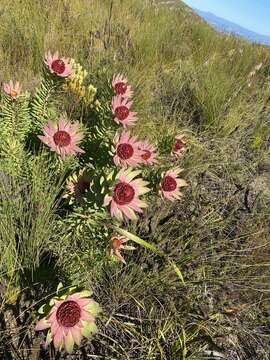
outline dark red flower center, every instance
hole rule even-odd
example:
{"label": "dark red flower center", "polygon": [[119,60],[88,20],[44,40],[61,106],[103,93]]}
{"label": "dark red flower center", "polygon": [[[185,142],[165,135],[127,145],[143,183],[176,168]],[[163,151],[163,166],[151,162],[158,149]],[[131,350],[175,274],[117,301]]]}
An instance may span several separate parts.
{"label": "dark red flower center", "polygon": [[86,192],[90,187],[90,180],[86,175],[82,175],[78,180],[76,184],[75,185],[75,194],[78,200],[79,199],[86,193]]}
{"label": "dark red flower center", "polygon": [[59,59],[53,61],[51,66],[53,70],[56,74],[62,74],[65,70],[65,64],[63,60]]}
{"label": "dark red flower center", "polygon": [[180,151],[184,146],[184,144],[181,139],[176,139],[175,145],[174,146],[174,150],[176,151]]}
{"label": "dark red flower center", "polygon": [[123,237],[117,233],[113,233],[112,236],[111,241],[112,239],[112,246],[114,250],[120,250],[121,247],[124,241],[123,242]]}
{"label": "dark red flower center", "polygon": [[125,160],[131,158],[134,152],[134,150],[132,146],[130,144],[126,143],[122,143],[117,146],[117,154],[121,159]]}
{"label": "dark red flower center", "polygon": [[11,97],[15,97],[19,94],[13,89],[11,89],[10,91],[10,95]]}
{"label": "dark red flower center", "polygon": [[56,314],[56,318],[58,322],[61,326],[68,327],[73,327],[80,321],[81,315],[81,310],[79,305],[74,301],[70,300],[68,301],[64,301],[58,308]]}
{"label": "dark red flower center", "polygon": [[127,183],[123,182],[121,182],[115,185],[113,192],[114,192],[113,197],[114,201],[118,204],[120,205],[124,205],[130,203],[133,199],[135,195],[135,191],[133,187]]}
{"label": "dark red flower center", "polygon": [[114,87],[116,94],[120,95],[124,95],[125,94],[127,89],[127,85],[123,82],[118,82],[120,83],[116,83],[114,86]]}
{"label": "dark red flower center", "polygon": [[129,110],[126,106],[122,105],[118,107],[115,110],[115,114],[118,119],[118,120],[122,121],[126,119],[127,118],[129,114]]}
{"label": "dark red flower center", "polygon": [[165,176],[165,177],[162,182],[161,186],[164,191],[169,192],[174,191],[177,187],[177,183],[175,179],[173,177],[169,176]]}
{"label": "dark red flower center", "polygon": [[143,150],[144,152],[141,156],[142,159],[146,161],[151,157],[151,151],[147,150]]}
{"label": "dark red flower center", "polygon": [[119,250],[122,244],[122,243],[121,239],[117,238],[113,238],[113,247],[115,250]]}
{"label": "dark red flower center", "polygon": [[71,136],[66,131],[60,130],[53,135],[53,138],[56,145],[60,147],[64,147],[70,145],[71,141]]}

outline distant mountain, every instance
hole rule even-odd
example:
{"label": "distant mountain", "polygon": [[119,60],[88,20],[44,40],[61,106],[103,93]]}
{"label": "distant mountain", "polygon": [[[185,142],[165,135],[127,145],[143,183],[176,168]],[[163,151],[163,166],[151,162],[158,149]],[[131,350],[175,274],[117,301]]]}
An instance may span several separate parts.
{"label": "distant mountain", "polygon": [[253,42],[259,43],[270,46],[270,36],[262,35],[244,28],[239,25],[236,24],[225,19],[219,17],[209,12],[205,12],[194,8],[195,12],[218,30],[224,32],[236,35],[247,39]]}

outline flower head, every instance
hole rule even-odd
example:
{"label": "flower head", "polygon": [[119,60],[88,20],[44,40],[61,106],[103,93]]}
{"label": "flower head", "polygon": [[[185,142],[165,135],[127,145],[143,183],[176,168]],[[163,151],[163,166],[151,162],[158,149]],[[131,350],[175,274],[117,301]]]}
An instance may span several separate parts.
{"label": "flower head", "polygon": [[68,354],[72,352],[75,343],[79,346],[83,336],[88,337],[97,331],[97,328],[95,322],[95,317],[100,311],[99,305],[93,300],[88,297],[92,294],[86,290],[69,295],[59,298],[53,300],[53,305],[48,314],[37,323],[35,330],[38,331],[49,329],[46,341],[46,346],[53,340],[54,348],[61,350],[64,346]]}
{"label": "flower head", "polygon": [[111,256],[115,255],[119,260],[125,264],[127,264],[126,263],[122,255],[121,254],[121,250],[135,250],[135,247],[131,246],[125,245],[129,240],[128,238],[117,233],[114,233],[111,238],[112,246],[111,252]]}
{"label": "flower head", "polygon": [[144,164],[148,165],[152,165],[156,163],[157,163],[157,158],[156,160],[157,155],[155,147],[152,145],[147,141],[144,141],[140,142],[139,148],[141,151],[141,160]]}
{"label": "flower head", "polygon": [[172,200],[179,199],[182,195],[181,191],[180,193],[180,188],[186,186],[187,186],[187,184],[185,180],[179,178],[178,175],[183,170],[177,167],[176,168],[169,170],[163,174],[162,179],[160,186],[160,191],[163,197],[169,200]]}
{"label": "flower head", "polygon": [[78,122],[72,123],[68,121],[61,117],[58,122],[58,124],[54,124],[53,122],[49,121],[47,125],[43,129],[44,136],[38,136],[40,140],[51,148],[51,150],[57,152],[63,159],[67,155],[74,155],[77,153],[84,153],[84,151],[76,145],[83,139],[83,134],[79,130],[80,125]]}
{"label": "flower head", "polygon": [[75,198],[76,201],[81,202],[87,190],[89,190],[90,186],[91,180],[89,173],[83,169],[81,169],[78,174],[74,174],[69,177],[67,181],[67,187],[68,193],[66,197],[69,195],[74,198]]}
{"label": "flower head", "polygon": [[115,153],[115,154],[113,159],[115,164],[119,166],[133,166],[133,167],[139,164],[141,160],[141,151],[138,149],[139,143],[136,137],[132,137],[129,132],[124,132],[120,135],[118,134],[117,133],[114,139]]}
{"label": "flower head", "polygon": [[124,76],[120,74],[114,75],[112,85],[112,86],[116,95],[119,95],[124,98],[130,98],[133,94],[133,92],[130,85],[127,85],[127,78],[124,78]]}
{"label": "flower head", "polygon": [[182,135],[178,135],[175,137],[175,141],[173,145],[172,153],[177,156],[179,156],[184,152],[186,148],[185,145],[184,136]]}
{"label": "flower head", "polygon": [[48,68],[50,72],[60,77],[68,77],[73,73],[72,66],[70,62],[70,59],[64,58],[59,56],[58,52],[52,55],[50,51],[50,49],[46,55],[45,53],[45,63]]}
{"label": "flower head", "polygon": [[140,178],[133,179],[140,174],[140,171],[129,168],[127,169],[123,169],[117,174],[115,183],[112,188],[112,194],[110,195],[107,194],[104,199],[104,206],[111,205],[110,211],[112,217],[116,217],[119,221],[123,220],[123,214],[127,219],[136,220],[137,218],[135,212],[142,213],[142,208],[147,207],[147,204],[143,201],[139,199],[139,195],[140,196],[151,190],[145,186],[149,184]]}
{"label": "flower head", "polygon": [[13,82],[11,79],[9,83],[5,83],[3,84],[3,88],[5,93],[10,96],[14,99],[15,99],[20,95],[22,87],[18,81],[15,82],[17,83],[13,83]]}
{"label": "flower head", "polygon": [[117,124],[121,124],[125,127],[129,125],[133,125],[136,120],[137,120],[136,115],[136,113],[130,111],[130,107],[131,107],[133,102],[128,100],[129,99],[122,98],[121,94],[113,97],[112,102],[112,111],[115,117],[114,120]]}

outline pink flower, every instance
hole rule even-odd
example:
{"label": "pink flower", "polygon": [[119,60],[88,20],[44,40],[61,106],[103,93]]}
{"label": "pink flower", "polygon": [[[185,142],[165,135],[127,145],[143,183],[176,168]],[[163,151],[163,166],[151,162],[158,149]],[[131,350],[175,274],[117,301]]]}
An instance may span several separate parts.
{"label": "pink flower", "polygon": [[75,293],[71,295],[67,295],[65,298],[53,299],[53,305],[48,315],[41,319],[37,324],[35,328],[36,331],[41,331],[46,329],[50,329],[46,340],[46,347],[52,340],[55,348],[61,350],[64,346],[68,354],[72,352],[75,343],[79,346],[83,336],[88,337],[97,331],[97,328],[95,322],[95,317],[100,311],[99,305],[93,300],[87,297],[92,293],[85,291],[79,293]]}
{"label": "pink flower", "polygon": [[125,245],[129,240],[128,238],[117,233],[114,233],[111,239],[112,243],[111,256],[115,255],[119,260],[125,264],[127,264],[126,263],[122,255],[121,254],[121,250],[135,250],[135,247],[131,246]]}
{"label": "pink flower", "polygon": [[156,150],[153,145],[152,145],[147,141],[143,141],[141,142],[140,143],[139,148],[141,151],[141,160],[144,164],[148,165],[152,165],[158,162],[156,158],[157,156]]}
{"label": "pink flower", "polygon": [[115,150],[115,154],[113,158],[114,162],[117,166],[133,166],[133,167],[139,164],[141,160],[141,152],[138,148],[139,142],[138,142],[136,137],[131,137],[130,133],[128,132],[123,132],[121,135],[117,134],[114,139]]}
{"label": "pink flower", "polygon": [[128,82],[127,78],[124,78],[124,76],[120,74],[116,75],[114,75],[112,83],[112,85],[116,95],[119,95],[124,98],[129,98],[133,95],[133,91],[131,90],[131,86],[126,84]]}
{"label": "pink flower", "polygon": [[57,152],[63,159],[67,155],[74,155],[77,153],[84,153],[84,151],[76,145],[84,138],[82,134],[79,130],[79,126],[80,126],[78,122],[74,123],[69,122],[62,117],[59,120],[58,124],[55,124],[49,120],[48,124],[44,127],[43,131],[44,135],[42,136],[38,136],[40,140],[51,148],[51,150]]}
{"label": "pink flower", "polygon": [[79,202],[83,202],[85,196],[87,192],[90,188],[91,180],[91,178],[89,174],[86,169],[81,169],[78,174],[75,173],[68,178],[67,182],[67,186],[68,193],[63,196],[66,197],[70,197],[74,199]]}
{"label": "pink flower", "polygon": [[180,191],[180,187],[188,186],[185,180],[178,178],[179,173],[183,170],[177,167],[176,168],[169,170],[163,174],[162,180],[160,186],[160,191],[163,197],[169,200],[181,199],[182,194]]}
{"label": "pink flower", "polygon": [[13,82],[11,79],[9,83],[4,83],[3,86],[4,92],[8,95],[9,95],[14,99],[15,99],[20,95],[22,87],[18,81],[15,82],[17,83],[13,83]]}
{"label": "pink flower", "polygon": [[173,146],[172,153],[173,154],[177,156],[179,156],[184,152],[186,148],[185,144],[184,137],[183,135],[178,135],[175,137],[175,141]]}
{"label": "pink flower", "polygon": [[130,106],[131,108],[133,102],[123,98],[119,95],[113,97],[112,102],[112,111],[115,116],[114,120],[117,124],[121,124],[125,127],[129,125],[133,125],[136,120],[137,120],[135,112],[130,112]]}
{"label": "pink flower", "polygon": [[69,77],[72,73],[72,66],[70,63],[70,59],[64,58],[59,57],[59,56],[58,52],[52,55],[50,51],[50,49],[46,55],[45,53],[45,63],[49,69],[51,73],[55,74],[60,77]]}
{"label": "pink flower", "polygon": [[116,177],[116,181],[112,189],[112,195],[106,195],[104,199],[104,206],[111,204],[110,212],[112,217],[116,217],[119,221],[123,220],[123,214],[127,219],[136,220],[137,218],[135,212],[142,213],[142,208],[147,207],[147,204],[143,201],[139,199],[139,196],[147,193],[150,189],[145,186],[149,183],[140,178],[134,179],[141,171],[132,170],[131,168],[120,170]]}

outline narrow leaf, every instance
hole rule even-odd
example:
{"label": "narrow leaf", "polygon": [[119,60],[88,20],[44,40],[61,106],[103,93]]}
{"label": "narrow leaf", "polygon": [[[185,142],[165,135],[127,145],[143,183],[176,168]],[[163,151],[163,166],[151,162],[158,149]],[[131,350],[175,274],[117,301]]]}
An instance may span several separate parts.
{"label": "narrow leaf", "polygon": [[185,285],[185,281],[181,271],[177,265],[174,263],[176,262],[170,261],[170,264],[173,268],[175,272],[179,278],[182,284]]}
{"label": "narrow leaf", "polygon": [[122,235],[126,237],[136,243],[148,249],[149,249],[158,254],[161,254],[160,250],[154,245],[149,243],[137,236],[125,230],[120,228],[116,228],[115,230]]}

